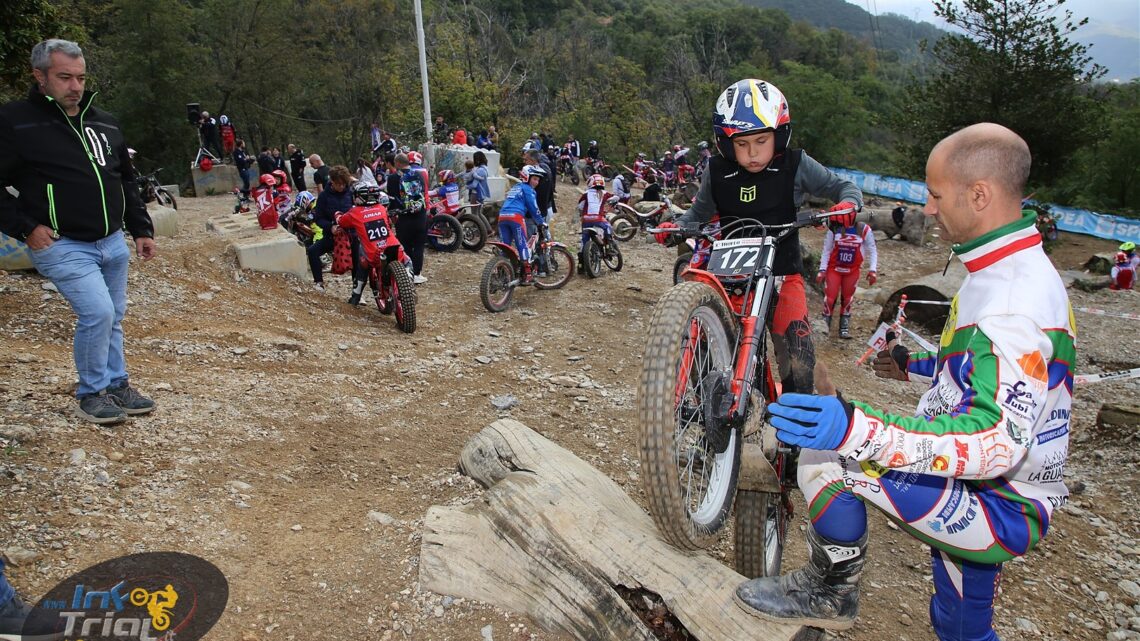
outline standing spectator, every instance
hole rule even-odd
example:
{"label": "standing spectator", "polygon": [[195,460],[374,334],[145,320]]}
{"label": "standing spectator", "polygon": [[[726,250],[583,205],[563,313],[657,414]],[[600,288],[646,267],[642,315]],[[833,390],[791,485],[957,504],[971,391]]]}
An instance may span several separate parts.
{"label": "standing spectator", "polygon": [[304,174],[304,170],[307,165],[304,152],[294,144],[291,143],[287,145],[287,151],[289,155],[290,173],[295,187],[298,192],[307,190]]}
{"label": "standing spectator", "polygon": [[274,165],[270,148],[266,146],[261,149],[261,151],[257,157],[258,171],[259,175],[269,174],[273,171]]}
{"label": "standing spectator", "polygon": [[490,150],[496,150],[499,145],[499,135],[495,126],[493,125],[488,127],[488,132],[487,137],[489,145],[486,149]]}
{"label": "standing spectator", "polygon": [[319,193],[313,212],[313,222],[322,229],[322,238],[308,247],[306,251],[315,287],[319,291],[324,291],[321,256],[332,251],[334,244],[332,228],[335,223],[335,214],[347,212],[353,205],[351,192],[349,188],[352,178],[351,174],[346,167],[338,165],[328,170],[328,186]]}
{"label": "standing spectator", "polygon": [[532,150],[540,151],[543,149],[540,137],[537,132],[533,132],[524,144],[523,149],[524,152]]}
{"label": "standing spectator", "polygon": [[235,166],[238,171],[243,183],[241,190],[243,198],[248,199],[250,194],[250,178],[252,161],[246,152],[246,145],[243,139],[237,139],[235,149],[233,153],[233,159]]}
{"label": "standing spectator", "polygon": [[381,141],[381,130],[378,123],[372,122],[370,129],[370,133],[371,149],[374,155],[379,152]]}
{"label": "standing spectator", "polygon": [[548,226],[554,213],[554,177],[553,166],[546,154],[536,149],[526,151],[527,164],[541,167],[543,171],[540,182],[536,188],[538,206]]}
{"label": "standing spectator", "polygon": [[467,145],[467,135],[465,129],[461,128],[457,128],[454,133],[451,142],[456,145]]}
{"label": "standing spectator", "polygon": [[400,212],[396,222],[396,231],[398,239],[413,262],[413,281],[417,284],[425,283],[427,279],[422,275],[424,250],[427,236],[426,189],[426,180],[422,169],[413,165],[407,154],[399,154],[395,157],[399,194]]}
{"label": "standing spectator", "polygon": [[356,164],[357,168],[355,174],[356,180],[365,184],[373,186],[379,186],[378,182],[372,170],[369,162],[363,157],[358,157]]}
{"label": "standing spectator", "polygon": [[389,154],[395,154],[397,149],[397,142],[387,130],[382,133],[382,139],[379,146],[376,151],[376,156],[385,157]]}
{"label": "standing spectator", "polygon": [[550,132],[544,130],[541,135],[541,149],[545,150],[549,150],[553,148],[555,144],[553,137],[548,133]]}
{"label": "standing spectator", "polygon": [[271,150],[271,154],[270,158],[272,163],[272,169],[271,174],[275,171],[281,171],[282,175],[286,175],[285,159],[282,156],[280,149],[274,146]]}
{"label": "standing spectator", "polygon": [[580,142],[576,140],[575,136],[571,133],[568,137],[567,144],[572,160],[576,163],[577,159],[581,157],[581,147]]}
{"label": "standing spectator", "polygon": [[320,156],[316,154],[309,155],[309,165],[314,168],[314,184],[317,194],[328,188],[328,184],[330,173],[330,169],[323,162]]}
{"label": "standing spectator", "polygon": [[221,138],[223,155],[228,156],[234,152],[236,137],[236,129],[225,114],[220,116],[218,129]]}
{"label": "standing spectator", "polygon": [[206,111],[202,111],[200,117],[199,126],[204,148],[216,157],[221,157],[221,148],[219,142],[217,121]]}
{"label": "standing spectator", "polygon": [[488,161],[486,155],[483,151],[478,151],[473,154],[473,168],[464,176],[468,186],[468,199],[471,203],[480,205],[481,212],[481,206],[490,196],[490,191],[488,181],[489,175],[487,169]]}
{"label": "standing spectator", "polygon": [[442,115],[436,115],[432,132],[433,138],[433,142],[443,144],[448,141],[448,127]]}
{"label": "standing spectator", "polygon": [[[74,42],[50,38],[34,46],[31,58],[35,83],[26,98],[0,106],[0,231],[27,243],[35,269],[52,281],[78,317],[74,339],[74,358],[79,377],[77,415],[98,425],[122,422],[127,416],[152,412],[156,405],[130,385],[124,355],[122,322],[127,306],[129,252],[122,229],[124,225],[133,238],[137,254],[144,262],[154,257],[153,225],[138,190],[119,122],[110,114],[92,106],[94,94],[85,90],[86,66],[81,48]],[[102,145],[88,151],[88,141],[100,140]],[[14,187],[20,195],[13,198],[4,187]],[[78,136],[76,127],[81,127],[86,135]]]}

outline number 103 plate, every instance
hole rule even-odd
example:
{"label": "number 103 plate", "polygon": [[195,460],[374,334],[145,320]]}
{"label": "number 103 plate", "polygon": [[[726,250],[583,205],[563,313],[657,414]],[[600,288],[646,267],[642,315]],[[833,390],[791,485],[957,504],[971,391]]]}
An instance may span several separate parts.
{"label": "number 103 plate", "polygon": [[765,238],[741,238],[739,239],[721,240],[714,243],[708,266],[709,270],[717,275],[726,276],[733,276],[743,274],[750,274],[756,267],[761,254]]}

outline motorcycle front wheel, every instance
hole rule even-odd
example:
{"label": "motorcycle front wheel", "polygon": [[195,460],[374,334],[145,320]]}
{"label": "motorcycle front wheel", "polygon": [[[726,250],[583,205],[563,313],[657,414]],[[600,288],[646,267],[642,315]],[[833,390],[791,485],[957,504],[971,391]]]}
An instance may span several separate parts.
{"label": "motorcycle front wheel", "polygon": [[637,396],[642,484],[648,498],[649,509],[660,532],[672,544],[683,549],[695,550],[710,547],[726,522],[734,499],[740,464],[741,442],[739,431],[714,421],[713,409],[723,397],[726,384],[730,394],[735,320],[716,291],[704,284],[687,282],[668,290],[656,306],[651,319]]}

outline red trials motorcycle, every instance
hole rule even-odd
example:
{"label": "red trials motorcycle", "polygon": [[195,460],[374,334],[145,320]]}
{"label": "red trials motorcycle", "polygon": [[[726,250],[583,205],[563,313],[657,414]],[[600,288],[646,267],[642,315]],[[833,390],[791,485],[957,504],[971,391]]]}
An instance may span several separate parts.
{"label": "red trials motorcycle", "polygon": [[650,323],[637,397],[643,486],[646,492],[651,513],[660,532],[674,545],[691,551],[713,545],[735,501],[735,555],[737,571],[749,577],[778,575],[792,505],[788,493],[795,483],[793,466],[788,463],[791,450],[776,439],[775,430],[763,422],[768,403],[778,396],[767,353],[765,320],[776,304],[778,278],[772,273],[778,244],[799,227],[822,224],[827,218],[847,212],[805,213],[795,223],[766,226],[753,220],[738,220],[720,227],[720,239],[710,230],[687,234],[676,228],[656,228],[648,231],[698,237],[713,244],[706,268],[686,267],[681,276],[684,281],[667,291],[656,306]]}

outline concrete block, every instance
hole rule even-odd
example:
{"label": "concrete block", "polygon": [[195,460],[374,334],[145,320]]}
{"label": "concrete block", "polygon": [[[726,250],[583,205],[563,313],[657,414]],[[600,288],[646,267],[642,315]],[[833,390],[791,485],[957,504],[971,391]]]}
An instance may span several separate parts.
{"label": "concrete block", "polygon": [[240,267],[256,271],[293,274],[304,279],[309,273],[308,263],[305,251],[296,238],[280,227],[270,230],[261,230],[255,216],[227,214],[210,218],[206,223],[207,229],[218,233],[230,243],[236,253]]}
{"label": "concrete block", "polygon": [[496,176],[488,178],[488,185],[490,189],[489,201],[504,201],[506,192],[509,190],[513,183],[505,177]]}
{"label": "concrete block", "polygon": [[[420,147],[419,151],[427,157],[434,158],[434,173],[446,169],[450,169],[458,173],[465,171],[465,162],[473,159],[474,153],[481,150],[477,147],[465,145],[455,145],[425,144]],[[501,176],[501,164],[499,152],[483,150],[488,160],[487,169],[490,176]],[[429,155],[429,146],[432,153]]]}
{"label": "concrete block", "polygon": [[160,205],[155,202],[147,204],[147,209],[154,226],[154,232],[156,237],[173,237],[177,235],[179,223],[178,214],[176,210]]}
{"label": "concrete block", "polygon": [[0,269],[9,271],[24,270],[29,270],[34,268],[31,258],[31,251],[23,242],[0,232]]}
{"label": "concrete block", "polygon": [[195,196],[202,197],[212,195],[218,195],[230,193],[236,187],[240,188],[242,184],[241,178],[235,166],[231,165],[215,164],[209,172],[204,172],[195,166],[191,168],[193,180]]}

